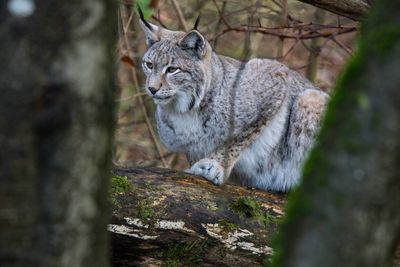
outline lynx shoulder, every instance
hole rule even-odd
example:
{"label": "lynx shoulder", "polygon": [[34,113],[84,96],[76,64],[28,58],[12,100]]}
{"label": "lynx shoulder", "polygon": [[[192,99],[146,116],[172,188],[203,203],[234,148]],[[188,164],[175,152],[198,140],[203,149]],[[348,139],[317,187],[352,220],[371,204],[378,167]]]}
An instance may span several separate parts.
{"label": "lynx shoulder", "polygon": [[218,185],[229,179],[241,184],[268,190],[286,191],[298,184],[303,164],[313,144],[329,96],[317,88],[299,74],[276,61],[265,59],[253,59],[247,62],[242,62],[228,57],[217,55],[202,34],[196,30],[187,32],[169,31],[141,19],[141,25],[146,37],[147,50],[143,57],[143,70],[146,76],[145,90],[157,105],[156,116],[158,132],[163,143],[171,151],[185,153],[192,165],[187,171],[205,178]]}

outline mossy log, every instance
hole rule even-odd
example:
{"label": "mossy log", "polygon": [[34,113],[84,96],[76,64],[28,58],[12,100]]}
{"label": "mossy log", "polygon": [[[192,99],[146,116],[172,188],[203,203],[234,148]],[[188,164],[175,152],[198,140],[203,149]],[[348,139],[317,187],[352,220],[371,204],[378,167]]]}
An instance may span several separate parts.
{"label": "mossy log", "polygon": [[260,266],[263,262],[268,261],[272,253],[271,242],[277,229],[277,224],[283,214],[283,207],[285,203],[285,195],[266,192],[231,184],[216,186],[202,178],[187,174],[166,169],[154,168],[118,168],[114,170],[112,200],[113,206],[112,219],[108,228],[112,235],[112,266]]}

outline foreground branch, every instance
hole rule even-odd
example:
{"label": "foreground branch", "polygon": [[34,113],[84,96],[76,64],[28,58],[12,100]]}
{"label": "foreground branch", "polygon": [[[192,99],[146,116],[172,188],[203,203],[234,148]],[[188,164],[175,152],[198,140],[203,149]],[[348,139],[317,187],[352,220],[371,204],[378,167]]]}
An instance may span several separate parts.
{"label": "foreground branch", "polygon": [[367,12],[370,8],[370,0],[343,0],[339,1],[325,0],[299,0],[299,1],[310,4],[315,6],[329,11],[339,15],[344,16],[357,21],[362,19],[362,18]]}

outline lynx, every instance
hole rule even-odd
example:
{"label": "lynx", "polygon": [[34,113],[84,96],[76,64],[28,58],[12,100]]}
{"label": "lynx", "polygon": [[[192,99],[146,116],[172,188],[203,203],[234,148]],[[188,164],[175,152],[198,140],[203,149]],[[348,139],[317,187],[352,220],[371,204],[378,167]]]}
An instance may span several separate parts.
{"label": "lynx", "polygon": [[244,62],[228,57],[216,54],[207,40],[197,29],[197,21],[194,30],[186,32],[168,30],[145,21],[142,16],[140,23],[146,38],[147,50],[143,56],[142,65],[146,78],[145,90],[153,99],[157,107],[155,116],[161,141],[171,151],[185,153],[191,165],[187,172],[201,176],[217,185],[222,184],[228,179],[241,184],[266,190],[287,191],[299,183],[302,166],[313,144],[329,96],[299,74],[277,61],[257,58]]}

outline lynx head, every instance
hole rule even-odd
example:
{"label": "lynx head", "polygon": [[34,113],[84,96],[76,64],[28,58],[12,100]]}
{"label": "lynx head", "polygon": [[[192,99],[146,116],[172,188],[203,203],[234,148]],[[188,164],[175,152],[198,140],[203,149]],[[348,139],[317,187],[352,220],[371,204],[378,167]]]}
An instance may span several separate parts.
{"label": "lynx head", "polygon": [[171,108],[178,112],[186,112],[199,107],[201,101],[211,81],[211,70],[210,61],[212,52],[212,48],[208,42],[196,28],[187,33],[179,31],[174,31],[168,30],[145,21],[142,16],[140,23],[146,38],[147,50],[142,59],[142,65],[146,78],[145,90],[153,99],[156,104],[167,108]]}

